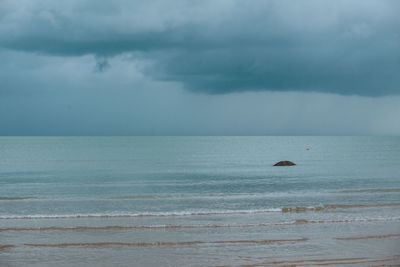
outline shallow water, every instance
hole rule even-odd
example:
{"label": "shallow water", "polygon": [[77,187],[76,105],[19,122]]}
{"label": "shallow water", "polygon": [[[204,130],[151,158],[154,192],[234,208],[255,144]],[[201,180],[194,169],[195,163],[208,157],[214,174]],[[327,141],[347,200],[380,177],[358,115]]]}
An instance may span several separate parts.
{"label": "shallow water", "polygon": [[[130,266],[190,266],[246,265],[261,266],[293,264],[300,266],[339,264],[356,266],[394,264],[400,263],[400,155],[400,137],[0,137],[0,264],[14,266],[56,266],[86,265],[105,266],[111,265]],[[291,167],[272,167],[278,160],[291,160],[298,165]]]}

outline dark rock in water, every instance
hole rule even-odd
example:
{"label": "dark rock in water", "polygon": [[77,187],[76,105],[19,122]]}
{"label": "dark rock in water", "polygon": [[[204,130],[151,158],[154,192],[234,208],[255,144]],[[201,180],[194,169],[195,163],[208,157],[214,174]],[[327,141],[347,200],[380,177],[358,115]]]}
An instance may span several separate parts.
{"label": "dark rock in water", "polygon": [[296,164],[290,161],[281,161],[273,165],[276,166],[292,166],[296,165]]}

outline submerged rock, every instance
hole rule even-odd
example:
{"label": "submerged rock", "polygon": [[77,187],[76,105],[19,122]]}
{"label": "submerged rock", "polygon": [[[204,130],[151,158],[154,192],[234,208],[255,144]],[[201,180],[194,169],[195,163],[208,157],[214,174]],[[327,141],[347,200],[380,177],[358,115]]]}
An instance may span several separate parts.
{"label": "submerged rock", "polygon": [[290,161],[279,161],[281,162],[277,162],[277,163],[273,165],[276,166],[292,166],[296,165],[296,164]]}

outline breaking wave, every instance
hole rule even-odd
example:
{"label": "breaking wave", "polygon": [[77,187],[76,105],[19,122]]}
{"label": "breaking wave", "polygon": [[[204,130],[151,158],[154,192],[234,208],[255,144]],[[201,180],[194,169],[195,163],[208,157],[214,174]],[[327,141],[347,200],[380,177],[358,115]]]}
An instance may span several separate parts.
{"label": "breaking wave", "polygon": [[103,218],[126,217],[165,217],[188,216],[201,216],[218,215],[253,214],[275,212],[281,212],[285,213],[292,212],[296,213],[326,211],[340,209],[368,208],[375,207],[400,207],[400,203],[383,203],[379,204],[330,204],[318,206],[301,206],[293,207],[273,208],[249,210],[228,210],[194,211],[185,211],[179,212],[175,211],[169,212],[156,212],[122,213],[112,213],[78,214],[70,214],[48,215],[4,215],[0,216],[0,219],[52,219],[75,218]]}
{"label": "breaking wave", "polygon": [[38,199],[35,197],[0,197],[0,201],[3,200],[8,201],[15,200],[19,200],[34,199]]}
{"label": "breaking wave", "polygon": [[344,190],[338,192],[340,193],[389,193],[400,192],[400,188],[387,188],[385,189],[379,188],[375,189],[362,189],[348,190]]}

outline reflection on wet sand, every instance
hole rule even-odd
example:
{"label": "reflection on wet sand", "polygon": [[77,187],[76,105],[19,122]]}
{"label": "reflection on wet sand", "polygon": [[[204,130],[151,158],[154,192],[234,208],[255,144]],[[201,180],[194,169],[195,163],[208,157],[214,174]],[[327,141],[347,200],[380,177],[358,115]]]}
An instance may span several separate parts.
{"label": "reflection on wet sand", "polygon": [[104,242],[82,243],[70,243],[48,244],[24,244],[24,246],[37,247],[57,247],[61,248],[70,247],[98,247],[121,246],[141,247],[156,246],[183,246],[187,245],[210,244],[268,244],[272,243],[295,242],[303,242],[308,240],[308,238],[301,238],[297,239],[288,239],[266,240],[234,240],[212,241],[192,241],[170,242],[165,242],[161,241],[155,242],[138,242],[134,243],[120,242]]}
{"label": "reflection on wet sand", "polygon": [[0,228],[0,232],[13,231],[77,231],[100,230],[164,230],[187,229],[219,228],[234,228],[257,227],[280,226],[284,226],[308,224],[339,223],[366,222],[395,221],[400,221],[400,217],[396,217],[392,218],[367,218],[353,219],[331,220],[315,220],[297,219],[293,221],[270,223],[248,224],[216,224],[194,225],[150,225],[122,226],[118,225],[102,226],[79,226],[63,227],[59,226],[37,227],[14,227]]}
{"label": "reflection on wet sand", "polygon": [[[212,266],[215,267],[251,267],[266,266],[277,265],[281,267],[296,266],[322,266],[337,265],[341,265],[346,266],[344,265],[364,264],[368,264],[368,266],[373,266],[369,263],[380,263],[384,262],[394,264],[399,263],[399,258],[397,254],[391,258],[379,259],[373,259],[366,257],[342,258],[329,258],[313,259],[291,260],[269,261],[265,261],[252,264],[232,265],[224,265]],[[394,266],[393,264],[389,266]]]}
{"label": "reflection on wet sand", "polygon": [[0,245],[0,251],[6,249],[15,247],[15,245]]}
{"label": "reflection on wet sand", "polygon": [[387,238],[396,237],[400,237],[400,234],[387,234],[385,235],[379,235],[363,236],[349,237],[335,238],[338,240],[353,240],[370,239],[378,239]]}

